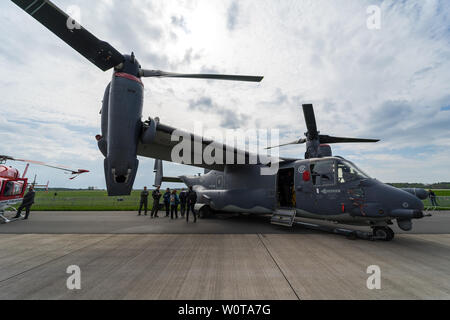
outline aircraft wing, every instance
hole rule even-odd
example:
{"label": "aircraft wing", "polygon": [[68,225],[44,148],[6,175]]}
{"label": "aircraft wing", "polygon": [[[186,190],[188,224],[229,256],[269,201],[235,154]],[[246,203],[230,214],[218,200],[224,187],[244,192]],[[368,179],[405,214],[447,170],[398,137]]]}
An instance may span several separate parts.
{"label": "aircraft wing", "polygon": [[[144,157],[163,160],[163,161],[174,162],[172,158],[172,149],[183,140],[172,141],[172,136],[175,130],[180,137],[189,137],[190,142],[197,141],[195,146],[191,142],[190,152],[189,156],[181,153],[183,158],[191,159],[187,162],[176,162],[181,164],[194,166],[210,170],[224,171],[226,164],[214,164],[206,163],[202,156],[206,147],[211,146],[215,148],[223,150],[223,157],[224,161],[232,156],[235,163],[243,163],[236,161],[244,159],[246,164],[263,164],[260,158],[256,155],[240,149],[228,147],[222,143],[198,136],[188,132],[174,128],[165,124],[157,123],[154,137],[151,142],[145,142],[145,139],[141,139],[138,146],[138,155]],[[272,160],[278,162],[295,161],[299,159],[278,158]],[[143,138],[146,130],[152,130],[148,123],[144,125],[144,131]]]}

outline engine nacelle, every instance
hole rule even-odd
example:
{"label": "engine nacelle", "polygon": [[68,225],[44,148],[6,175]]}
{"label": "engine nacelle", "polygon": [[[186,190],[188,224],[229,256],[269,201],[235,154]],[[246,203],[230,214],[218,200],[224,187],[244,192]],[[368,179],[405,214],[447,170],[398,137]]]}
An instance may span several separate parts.
{"label": "engine nacelle", "polygon": [[132,189],[138,168],[137,149],[143,125],[141,121],[143,105],[143,85],[140,79],[132,74],[138,74],[138,62],[132,58],[126,56],[122,70],[115,72],[109,87],[109,98],[106,105],[104,101],[104,107],[107,112],[107,116],[102,115],[102,119],[107,119],[107,126],[102,122],[102,130],[106,139],[106,157],[104,164],[106,182],[109,196],[119,196],[131,194]]}

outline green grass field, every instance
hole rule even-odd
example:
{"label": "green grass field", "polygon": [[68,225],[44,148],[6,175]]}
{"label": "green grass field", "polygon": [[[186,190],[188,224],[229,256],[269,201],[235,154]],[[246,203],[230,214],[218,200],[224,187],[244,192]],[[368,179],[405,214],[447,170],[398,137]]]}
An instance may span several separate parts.
{"label": "green grass field", "polygon": [[438,198],[437,199],[437,200],[439,207],[431,207],[431,201],[428,199],[424,201],[425,209],[442,210],[450,210],[450,190],[443,190],[435,189],[437,190],[433,190]]}
{"label": "green grass field", "polygon": [[[131,196],[121,197],[108,197],[106,191],[101,191],[75,190],[77,191],[48,191],[50,192],[39,191],[36,193],[35,204],[33,207],[33,211],[134,211],[138,210],[141,190],[133,191]],[[438,202],[440,207],[436,209],[444,210],[450,210],[450,190],[434,190],[437,196],[442,198],[438,198]],[[427,199],[424,203],[427,208],[431,203]],[[149,197],[149,210],[151,209],[152,201]],[[55,197],[55,192],[58,194]]]}
{"label": "green grass field", "polygon": [[[81,190],[79,191],[56,191],[57,195],[55,197],[55,191],[44,192],[42,191],[36,193],[35,204],[32,210],[39,211],[129,211],[138,210],[140,198],[140,191],[133,191],[131,196],[121,197],[108,197],[106,191],[93,191]],[[151,206],[152,201],[149,200],[149,206]]]}
{"label": "green grass field", "polygon": [[432,190],[435,192],[436,196],[443,196],[450,197],[450,190],[446,189],[448,190],[442,190],[436,189],[438,190]]}

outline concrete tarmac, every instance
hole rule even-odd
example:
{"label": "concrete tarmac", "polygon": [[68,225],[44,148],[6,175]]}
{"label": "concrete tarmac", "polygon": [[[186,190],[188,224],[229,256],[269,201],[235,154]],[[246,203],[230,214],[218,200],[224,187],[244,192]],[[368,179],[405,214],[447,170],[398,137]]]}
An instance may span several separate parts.
{"label": "concrete tarmac", "polygon": [[[199,220],[198,224],[187,224],[181,218],[175,221],[165,218],[160,211],[159,219],[151,219],[147,216],[137,216],[137,212],[35,212],[30,215],[30,220],[0,225],[0,233],[13,234],[33,233],[38,234],[167,234],[268,234],[317,233],[317,231],[310,231],[300,227],[296,227],[292,229],[272,225],[268,222],[270,217],[239,215],[222,215],[215,219]],[[416,234],[443,234],[450,233],[450,212],[435,212],[433,216],[414,221],[414,229],[410,232],[405,232],[399,229],[395,223],[392,227],[395,233]],[[350,226],[336,225],[345,228],[365,230],[369,231],[371,228]],[[319,221],[306,219],[297,219],[301,221],[317,223]],[[333,226],[333,223],[321,222],[321,224]]]}
{"label": "concrete tarmac", "polygon": [[[28,221],[17,221],[0,227],[0,299],[256,299],[450,299],[450,213],[439,213],[428,220],[416,221],[416,233],[400,234],[391,242],[351,241],[342,236],[307,230],[300,228],[286,229],[270,225],[265,219],[252,217],[233,217],[200,221],[196,224],[188,224],[183,220],[170,221],[167,217],[151,220],[147,217],[137,217],[135,213],[90,213],[68,212],[43,213],[35,212]],[[367,289],[367,267],[376,264],[381,268],[381,290]],[[81,290],[69,290],[65,284],[69,276],[66,271],[72,264],[81,268]]]}

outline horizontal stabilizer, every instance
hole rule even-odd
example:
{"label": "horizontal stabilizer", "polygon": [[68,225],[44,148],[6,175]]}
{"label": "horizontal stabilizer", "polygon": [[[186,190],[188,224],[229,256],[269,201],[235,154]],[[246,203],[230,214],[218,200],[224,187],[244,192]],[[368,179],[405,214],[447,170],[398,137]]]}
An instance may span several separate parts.
{"label": "horizontal stabilizer", "polygon": [[184,183],[180,178],[176,177],[163,177],[162,180],[162,182],[179,183]]}

